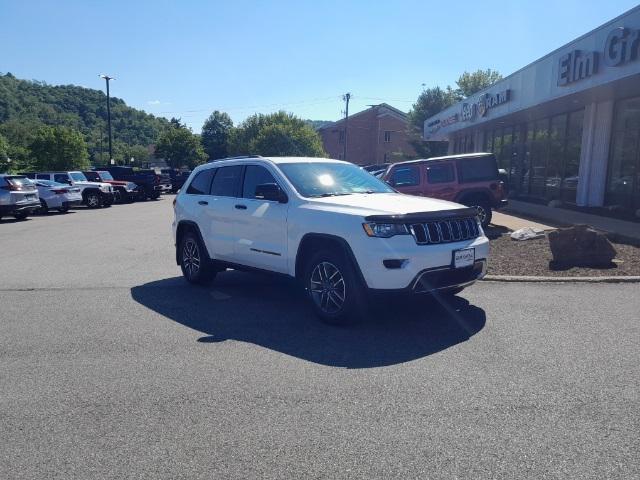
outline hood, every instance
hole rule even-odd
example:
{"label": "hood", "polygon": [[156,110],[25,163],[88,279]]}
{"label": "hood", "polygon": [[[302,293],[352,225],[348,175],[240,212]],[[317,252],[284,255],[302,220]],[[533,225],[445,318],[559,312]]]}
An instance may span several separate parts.
{"label": "hood", "polygon": [[377,194],[356,194],[340,196],[309,199],[309,207],[326,208],[330,206],[346,213],[365,216],[374,215],[398,215],[412,213],[431,212],[456,209],[466,207],[456,203],[438,199],[395,193],[381,193]]}

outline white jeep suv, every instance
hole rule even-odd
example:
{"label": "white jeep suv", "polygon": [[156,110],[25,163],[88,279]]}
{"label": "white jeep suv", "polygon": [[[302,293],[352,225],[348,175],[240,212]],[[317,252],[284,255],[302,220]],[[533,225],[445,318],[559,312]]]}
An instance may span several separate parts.
{"label": "white jeep suv", "polygon": [[446,201],[399,194],[385,183],[351,163],[320,158],[268,157],[253,156],[226,159],[199,166],[191,174],[174,201],[175,216],[173,226],[177,263],[187,281],[202,284],[227,268],[269,271],[294,277],[302,283],[314,309],[323,320],[335,323],[344,321],[363,307],[367,292],[457,293],[485,275],[490,245],[478,221],[475,209]]}

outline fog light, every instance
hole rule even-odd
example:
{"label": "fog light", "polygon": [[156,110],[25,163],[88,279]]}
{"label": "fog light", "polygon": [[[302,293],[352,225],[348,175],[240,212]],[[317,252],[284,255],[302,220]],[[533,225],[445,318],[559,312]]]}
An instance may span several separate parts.
{"label": "fog light", "polygon": [[402,268],[407,260],[408,259],[385,259],[384,261],[383,259],[383,264],[386,268],[391,269],[397,269]]}

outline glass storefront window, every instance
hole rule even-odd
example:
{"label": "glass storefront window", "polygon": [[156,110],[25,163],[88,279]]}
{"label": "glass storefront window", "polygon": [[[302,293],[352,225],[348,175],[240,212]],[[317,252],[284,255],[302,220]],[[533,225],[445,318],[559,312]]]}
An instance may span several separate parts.
{"label": "glass storefront window", "polygon": [[584,116],[584,110],[580,110],[569,114],[567,126],[567,138],[564,158],[563,179],[562,183],[561,200],[570,203],[575,203],[577,189],[582,137],[582,131]]}
{"label": "glass storefront window", "polygon": [[562,179],[562,168],[564,161],[567,120],[567,114],[551,117],[549,137],[545,187],[546,187],[545,195],[549,198],[559,198]]}

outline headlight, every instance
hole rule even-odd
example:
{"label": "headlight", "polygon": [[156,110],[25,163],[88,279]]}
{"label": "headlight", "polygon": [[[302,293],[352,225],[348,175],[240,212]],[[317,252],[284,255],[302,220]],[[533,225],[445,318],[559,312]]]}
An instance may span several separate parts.
{"label": "headlight", "polygon": [[100,185],[100,190],[103,192],[109,192],[109,187],[107,186],[102,185],[101,187]]}
{"label": "headlight", "polygon": [[137,186],[135,183],[128,183],[125,188],[126,190],[130,192],[135,191],[135,190]]}
{"label": "headlight", "polygon": [[394,224],[372,223],[363,223],[363,227],[367,235],[371,237],[388,238],[392,237],[396,235],[402,235],[409,234],[406,224]]}

